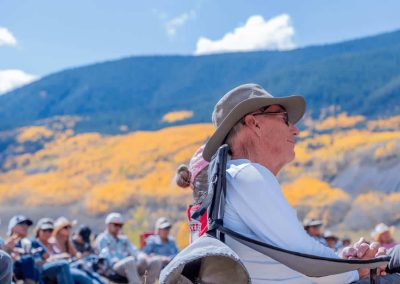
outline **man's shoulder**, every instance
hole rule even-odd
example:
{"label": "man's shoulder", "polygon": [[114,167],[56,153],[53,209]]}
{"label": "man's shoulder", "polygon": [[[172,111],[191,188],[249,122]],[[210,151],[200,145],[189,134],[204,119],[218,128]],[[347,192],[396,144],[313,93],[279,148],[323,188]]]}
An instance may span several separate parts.
{"label": "man's shoulder", "polygon": [[243,159],[239,159],[241,160],[231,160],[227,162],[227,168],[226,170],[229,175],[233,177],[235,177],[240,173],[243,171],[252,170],[254,166],[254,165],[251,161]]}
{"label": "man's shoulder", "polygon": [[151,235],[146,239],[146,243],[157,243],[160,239],[158,235]]}
{"label": "man's shoulder", "polygon": [[227,166],[227,172],[232,178],[236,178],[242,176],[242,175],[247,176],[249,175],[247,174],[258,174],[263,176],[268,175],[272,175],[268,169],[261,165],[257,163],[254,163],[246,159],[242,159],[240,160],[234,160],[228,161]]}

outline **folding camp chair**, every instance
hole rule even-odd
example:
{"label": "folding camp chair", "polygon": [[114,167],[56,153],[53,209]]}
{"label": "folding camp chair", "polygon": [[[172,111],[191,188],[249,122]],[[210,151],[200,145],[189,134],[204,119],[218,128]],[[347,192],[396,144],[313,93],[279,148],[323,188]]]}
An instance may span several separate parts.
{"label": "folding camp chair", "polygon": [[391,257],[387,256],[364,260],[351,259],[353,260],[327,258],[318,256],[305,254],[287,250],[280,248],[255,240],[251,239],[224,227],[223,222],[226,191],[226,166],[229,150],[229,148],[227,144],[221,146],[213,157],[209,167],[209,194],[202,209],[199,210],[199,216],[204,208],[208,207],[209,221],[209,230],[207,233],[224,242],[226,235],[245,245],[271,258],[300,273],[310,277],[319,277],[342,273],[363,268],[370,268],[370,283],[377,283],[377,268],[388,264]]}

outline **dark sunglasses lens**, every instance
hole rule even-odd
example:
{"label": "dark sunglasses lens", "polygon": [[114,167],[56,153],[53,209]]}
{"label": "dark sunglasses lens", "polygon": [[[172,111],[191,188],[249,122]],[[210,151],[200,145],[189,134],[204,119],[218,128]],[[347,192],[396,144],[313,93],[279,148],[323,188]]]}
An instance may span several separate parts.
{"label": "dark sunglasses lens", "polygon": [[44,229],[43,232],[48,232],[49,233],[53,232],[53,229]]}

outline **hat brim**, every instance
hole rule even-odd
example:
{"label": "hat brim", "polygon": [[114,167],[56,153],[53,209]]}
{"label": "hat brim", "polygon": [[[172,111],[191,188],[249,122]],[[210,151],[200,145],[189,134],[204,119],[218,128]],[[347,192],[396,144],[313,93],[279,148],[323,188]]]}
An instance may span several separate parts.
{"label": "hat brim", "polygon": [[42,230],[53,229],[54,231],[54,225],[48,224],[44,224],[37,229]]}
{"label": "hat brim", "polygon": [[288,97],[277,98],[259,97],[255,97],[247,99],[238,104],[235,108],[233,108],[207,142],[203,152],[203,157],[206,161],[210,161],[213,155],[224,142],[229,132],[242,117],[251,112],[270,105],[278,104],[285,108],[288,114],[289,122],[294,124],[302,118],[305,112],[306,104],[304,98],[301,96],[290,96]]}
{"label": "hat brim", "polygon": [[25,224],[29,226],[33,225],[33,221],[29,219],[25,219],[25,220],[18,222],[17,225],[21,224]]}
{"label": "hat brim", "polygon": [[173,227],[172,226],[172,224],[165,224],[161,225],[157,228],[160,229],[165,229]]}

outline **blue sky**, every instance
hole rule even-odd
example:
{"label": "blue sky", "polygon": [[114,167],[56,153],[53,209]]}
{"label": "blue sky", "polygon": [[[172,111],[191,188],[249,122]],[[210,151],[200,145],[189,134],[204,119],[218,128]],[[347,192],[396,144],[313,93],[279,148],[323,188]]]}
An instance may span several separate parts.
{"label": "blue sky", "polygon": [[331,43],[375,34],[400,29],[400,1],[394,0],[302,0],[240,0],[236,1],[220,0],[161,0],[145,1],[123,0],[71,0],[65,1],[43,0],[0,0],[0,94],[29,81],[66,68],[135,55],[172,54],[200,54],[221,52],[269,49],[286,50],[310,45]]}

